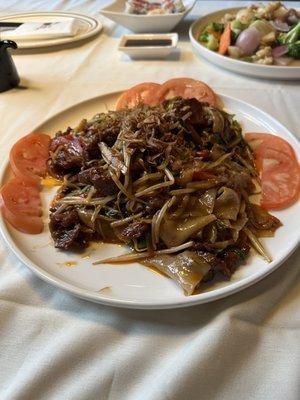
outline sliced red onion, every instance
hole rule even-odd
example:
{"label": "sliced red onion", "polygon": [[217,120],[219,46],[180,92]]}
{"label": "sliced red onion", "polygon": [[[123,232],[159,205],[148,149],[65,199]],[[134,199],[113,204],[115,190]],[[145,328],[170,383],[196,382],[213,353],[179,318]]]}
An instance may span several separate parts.
{"label": "sliced red onion", "polygon": [[252,55],[259,45],[261,38],[261,33],[254,27],[250,27],[242,31],[238,37],[235,45],[241,49],[244,54],[244,55],[249,56],[247,55]]}
{"label": "sliced red onion", "polygon": [[287,18],[287,22],[291,25],[293,25],[299,22],[299,18],[295,15],[289,15]]}
{"label": "sliced red onion", "polygon": [[279,58],[274,58],[274,63],[279,66],[287,66],[293,59],[294,58],[286,57],[277,57]]}
{"label": "sliced red onion", "polygon": [[273,20],[275,21],[270,21],[270,22],[275,29],[282,32],[288,32],[290,30],[290,26],[285,22],[281,21],[277,19]]}
{"label": "sliced red onion", "polygon": [[282,45],[278,46],[272,49],[272,56],[275,58],[281,57],[282,56],[288,52],[288,46],[286,45]]}

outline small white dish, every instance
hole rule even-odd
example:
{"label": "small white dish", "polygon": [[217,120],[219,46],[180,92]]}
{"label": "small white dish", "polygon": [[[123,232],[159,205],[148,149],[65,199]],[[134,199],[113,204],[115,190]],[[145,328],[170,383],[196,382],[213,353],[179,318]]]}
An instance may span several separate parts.
{"label": "small white dish", "polygon": [[170,32],[189,12],[193,7],[195,3],[195,0],[182,0],[185,7],[185,11],[181,13],[154,15],[142,15],[130,14],[125,12],[125,0],[117,0],[100,10],[100,13],[104,16],[136,33]]}
{"label": "small white dish", "polygon": [[264,65],[246,62],[221,55],[218,53],[208,49],[197,40],[199,35],[207,24],[214,21],[219,21],[226,13],[235,14],[242,8],[232,8],[230,9],[224,9],[207,15],[195,21],[190,28],[189,32],[190,40],[195,51],[201,58],[204,58],[209,61],[220,67],[243,75],[267,79],[278,79],[291,80],[300,79],[300,60],[295,60],[288,66]]}
{"label": "small white dish", "polygon": [[[170,34],[147,34],[125,35],[122,36],[118,49],[126,54],[133,59],[136,58],[150,59],[167,57],[170,53],[176,49],[178,41],[178,33],[172,33]],[[170,42],[165,44],[161,42]]]}

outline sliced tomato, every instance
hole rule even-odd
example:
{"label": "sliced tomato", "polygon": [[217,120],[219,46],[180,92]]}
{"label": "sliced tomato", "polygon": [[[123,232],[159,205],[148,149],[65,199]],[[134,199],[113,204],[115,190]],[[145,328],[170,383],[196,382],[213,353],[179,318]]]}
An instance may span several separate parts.
{"label": "sliced tomato", "polygon": [[179,96],[185,98],[195,98],[200,101],[209,103],[212,106],[217,106],[218,101],[218,97],[214,92],[208,85],[201,81],[196,80],[189,78],[177,78],[166,81],[159,89],[156,94],[156,104],[166,100]]}
{"label": "sliced tomato", "polygon": [[13,214],[8,210],[7,209],[3,209],[3,214],[5,219],[16,229],[21,232],[29,234],[38,234],[42,232],[44,228],[44,225],[41,217],[30,217],[22,215],[22,216],[17,215]]}
{"label": "sliced tomato", "polygon": [[246,141],[248,142],[250,146],[255,152],[256,157],[263,157],[264,152],[266,148],[277,150],[286,154],[291,157],[296,158],[294,150],[290,144],[287,141],[276,135],[265,133],[246,133],[245,136]]}
{"label": "sliced tomato", "polygon": [[254,149],[254,154],[257,158],[262,171],[261,179],[262,183],[262,193],[261,206],[266,209],[271,209],[276,210],[283,209],[291,205],[299,199],[300,185],[300,169],[296,158],[279,150],[268,148],[266,143],[265,146],[258,148],[259,152]]}
{"label": "sliced tomato", "polygon": [[42,214],[42,208],[38,184],[31,181],[24,181],[17,177],[12,179],[1,188],[0,195],[0,205],[5,219],[18,230],[22,232],[34,234],[42,232],[43,228],[43,224],[41,216]]}
{"label": "sliced tomato", "polygon": [[140,104],[155,105],[154,100],[155,102],[155,94],[160,86],[159,84],[151,82],[146,82],[137,85],[133,87],[122,93],[122,94],[117,101],[116,106],[116,110],[119,110],[128,108],[132,108]]}
{"label": "sliced tomato", "polygon": [[48,135],[41,133],[32,133],[18,140],[12,148],[9,156],[10,160],[10,164],[14,174],[24,180],[32,179],[37,180],[41,177],[46,175],[46,164],[48,157],[50,138]]}

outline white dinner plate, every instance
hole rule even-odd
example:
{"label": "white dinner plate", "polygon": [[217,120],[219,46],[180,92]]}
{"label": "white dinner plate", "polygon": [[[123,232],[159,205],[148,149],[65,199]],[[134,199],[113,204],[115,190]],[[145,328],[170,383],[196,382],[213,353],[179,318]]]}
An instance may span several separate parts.
{"label": "white dinner plate", "polygon": [[192,24],[189,30],[189,37],[195,51],[198,55],[217,65],[222,68],[248,76],[270,79],[283,79],[287,80],[300,79],[300,60],[295,60],[288,66],[264,65],[246,62],[242,61],[218,54],[218,53],[208,49],[203,45],[198,42],[197,38],[207,24],[214,21],[220,21],[221,19],[226,13],[235,14],[242,8],[230,8],[211,13],[199,19]]}
{"label": "white dinner plate", "polygon": [[[212,301],[229,295],[239,291],[255,283],[276,269],[295,249],[299,243],[300,237],[299,225],[300,211],[300,202],[285,210],[274,213],[283,223],[276,233],[275,237],[264,240],[265,245],[273,257],[273,261],[269,264],[253,253],[245,265],[238,268],[230,281],[220,280],[212,282],[203,286],[200,293],[188,297],[184,295],[181,288],[172,280],[137,263],[113,265],[92,265],[93,261],[121,254],[128,251],[124,246],[109,244],[95,244],[81,254],[60,251],[54,248],[47,225],[48,204],[56,189],[43,190],[42,197],[44,208],[45,228],[44,232],[38,235],[28,235],[17,231],[8,224],[0,216],[0,228],[2,235],[10,249],[16,254],[19,259],[41,278],[75,295],[92,301],[115,306],[131,308],[157,309],[183,307]],[[270,132],[277,133],[282,137],[289,141],[300,159],[300,145],[294,136],[283,126],[271,116],[249,104],[227,96],[220,96],[227,110],[236,115],[236,119],[242,124],[243,131]],[[114,108],[118,93],[114,93],[92,99],[71,107],[47,120],[34,129],[54,135],[58,130],[63,130],[70,126],[76,126],[82,118],[88,118],[102,111]],[[8,162],[1,169],[0,186],[8,179],[10,174]]]}
{"label": "white dinner plate", "polygon": [[68,12],[31,12],[29,13],[23,13],[7,15],[0,18],[0,22],[43,22],[66,21],[72,18],[76,18],[80,27],[79,31],[74,37],[67,37],[38,40],[16,40],[19,49],[37,48],[60,45],[68,43],[73,43],[93,36],[100,32],[103,26],[99,21],[92,17],[80,14]]}

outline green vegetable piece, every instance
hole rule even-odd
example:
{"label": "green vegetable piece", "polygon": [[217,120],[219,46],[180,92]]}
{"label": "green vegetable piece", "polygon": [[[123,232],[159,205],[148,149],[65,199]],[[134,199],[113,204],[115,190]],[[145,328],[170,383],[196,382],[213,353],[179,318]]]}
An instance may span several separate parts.
{"label": "green vegetable piece", "polygon": [[[136,246],[139,250],[144,249],[147,247],[147,243],[145,239],[146,238],[137,238],[136,241]],[[135,248],[134,243],[133,241],[129,243],[129,246],[134,250]]]}
{"label": "green vegetable piece", "polygon": [[285,43],[286,37],[286,33],[280,33],[277,38],[277,44],[280,45],[284,45]]}
{"label": "green vegetable piece", "polygon": [[247,56],[242,58],[241,59],[241,60],[246,62],[250,62],[250,63],[254,61],[252,57],[253,56]]}
{"label": "green vegetable piece", "polygon": [[224,24],[222,24],[219,22],[213,22],[213,25],[214,31],[219,32],[223,32],[225,27],[224,28]]}
{"label": "green vegetable piece", "polygon": [[208,24],[200,34],[198,38],[198,41],[206,43],[209,42],[210,38],[210,36],[212,33],[213,32],[218,32],[222,33],[224,29],[224,24],[215,22],[212,22]]}
{"label": "green vegetable piece", "polygon": [[111,209],[107,209],[109,210],[104,210],[105,217],[106,216],[110,218],[113,218],[117,216],[118,215],[118,211]]}
{"label": "green vegetable piece", "polygon": [[216,51],[219,49],[219,42],[213,35],[209,35],[209,38],[207,43],[206,46],[209,50]]}
{"label": "green vegetable piece", "polygon": [[234,30],[243,30],[247,28],[247,25],[242,23],[240,20],[236,19],[231,22],[231,29]]}
{"label": "green vegetable piece", "polygon": [[209,33],[214,31],[215,32],[220,32],[222,33],[224,29],[224,24],[215,22],[212,22],[205,26],[205,28],[204,31]]}
{"label": "green vegetable piece", "polygon": [[206,42],[204,43],[208,42],[209,34],[207,32],[203,32],[199,35],[198,40],[200,42]]}
{"label": "green vegetable piece", "polygon": [[288,56],[298,60],[300,59],[300,39],[299,41],[295,43],[289,44],[288,48],[288,52],[287,54]]}
{"label": "green vegetable piece", "polygon": [[250,24],[250,27],[254,27],[260,32],[262,36],[264,36],[273,31],[274,31],[274,29],[272,25],[266,21],[264,20],[257,20]]}
{"label": "green vegetable piece", "polygon": [[233,46],[236,42],[237,38],[239,34],[236,32],[232,30],[231,31],[231,43]]}
{"label": "green vegetable piece", "polygon": [[287,44],[296,43],[299,39],[300,41],[300,22],[298,22],[289,32],[280,34],[277,40],[278,40],[279,44]]}
{"label": "green vegetable piece", "polygon": [[236,249],[233,250],[242,262],[243,261],[247,258],[248,253],[244,251],[241,249],[236,248]]}

